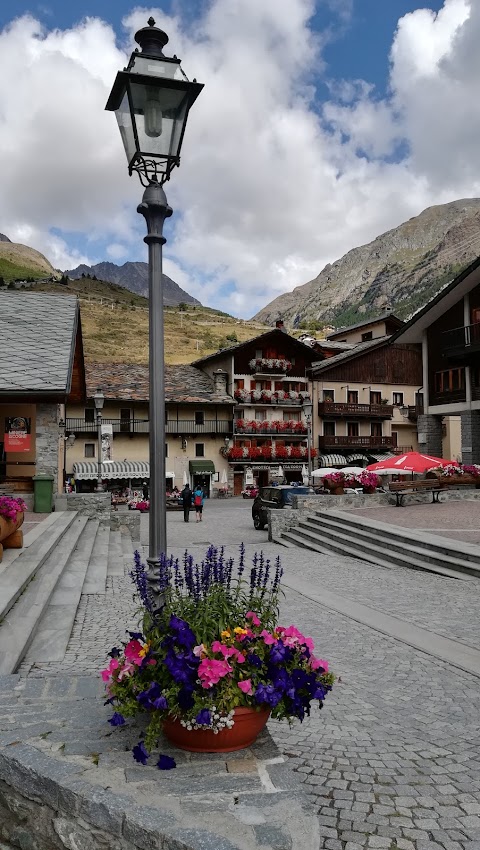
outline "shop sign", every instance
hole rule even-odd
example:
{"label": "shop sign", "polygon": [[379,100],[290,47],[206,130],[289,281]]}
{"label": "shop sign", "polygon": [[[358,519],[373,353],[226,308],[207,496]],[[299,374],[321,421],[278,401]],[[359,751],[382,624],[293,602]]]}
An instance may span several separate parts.
{"label": "shop sign", "polygon": [[245,470],[245,484],[253,484],[254,482],[253,471],[252,467],[247,467]]}
{"label": "shop sign", "polygon": [[24,417],[6,417],[5,422],[4,447],[5,452],[11,452],[18,453],[31,451],[31,419]]}

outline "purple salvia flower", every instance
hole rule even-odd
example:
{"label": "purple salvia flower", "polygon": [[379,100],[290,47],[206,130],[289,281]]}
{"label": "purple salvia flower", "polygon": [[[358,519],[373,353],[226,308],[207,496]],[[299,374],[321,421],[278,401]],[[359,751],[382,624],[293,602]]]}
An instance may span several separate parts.
{"label": "purple salvia flower", "polygon": [[150,592],[146,569],[145,565],[141,562],[141,555],[137,549],[134,554],[134,567],[130,574],[131,579],[136,586],[139,596],[143,605],[148,612],[153,616],[154,610],[153,600]]}

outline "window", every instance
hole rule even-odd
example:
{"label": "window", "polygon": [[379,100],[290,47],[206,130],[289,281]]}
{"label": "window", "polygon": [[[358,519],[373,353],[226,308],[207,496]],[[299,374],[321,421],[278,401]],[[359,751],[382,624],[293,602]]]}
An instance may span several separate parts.
{"label": "window", "polygon": [[95,410],[91,408],[86,408],[84,414],[84,418],[86,423],[94,423],[95,421]]}
{"label": "window", "polygon": [[382,423],[371,422],[370,430],[371,436],[376,437],[381,437],[382,435]]}
{"label": "window", "polygon": [[464,389],[465,383],[465,375],[463,367],[435,373],[435,391],[438,393],[445,393],[452,392]]}
{"label": "window", "polygon": [[347,403],[350,404],[358,404],[358,391],[348,390],[347,393]]}
{"label": "window", "polygon": [[120,431],[127,434],[130,430],[130,417],[131,413],[130,409],[120,409]]}
{"label": "window", "polygon": [[290,357],[290,361],[292,365],[293,366],[294,366],[296,361],[295,358],[296,357]]}
{"label": "window", "polygon": [[335,436],[336,430],[336,423],[334,422],[324,422],[323,425],[323,432],[324,436]]}
{"label": "window", "polygon": [[250,383],[250,390],[254,391],[257,387],[257,383],[255,380],[251,380]]}
{"label": "window", "polygon": [[300,422],[301,420],[301,413],[298,411],[284,411],[283,414],[283,421],[291,421]]}
{"label": "window", "polygon": [[262,351],[263,350],[256,350],[255,355],[255,359],[262,359],[263,356]]}
{"label": "window", "polygon": [[265,421],[267,417],[266,411],[259,409],[254,410],[255,420],[260,421]]}
{"label": "window", "polygon": [[95,458],[95,443],[85,443],[84,446],[84,457],[87,458]]}
{"label": "window", "polygon": [[195,443],[195,456],[198,457],[204,457],[205,455],[205,448],[204,443]]}
{"label": "window", "polygon": [[368,341],[373,339],[373,333],[374,332],[370,331],[361,334],[361,341],[363,342]]}
{"label": "window", "polygon": [[196,411],[195,414],[195,424],[198,425],[204,425],[204,412],[202,411]]}
{"label": "window", "polygon": [[165,443],[165,458],[168,458],[168,443]]}
{"label": "window", "polygon": [[358,437],[359,435],[359,426],[358,422],[348,422],[347,425],[347,435],[350,437]]}
{"label": "window", "polygon": [[397,406],[403,405],[404,401],[404,394],[400,392],[394,392],[393,395],[393,405],[399,405]]}
{"label": "window", "polygon": [[370,404],[381,404],[381,400],[382,396],[381,397],[381,392],[377,391],[371,391],[370,394]]}
{"label": "window", "polygon": [[234,390],[237,390],[244,389],[244,379],[238,379],[234,380]]}
{"label": "window", "polygon": [[332,389],[324,389],[323,392],[323,402],[334,402],[335,395],[335,391]]}

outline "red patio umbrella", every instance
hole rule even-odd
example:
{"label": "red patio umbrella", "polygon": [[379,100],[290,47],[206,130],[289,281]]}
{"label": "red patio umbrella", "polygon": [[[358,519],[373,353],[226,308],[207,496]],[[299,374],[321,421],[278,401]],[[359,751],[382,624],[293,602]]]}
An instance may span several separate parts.
{"label": "red patio umbrella", "polygon": [[435,467],[450,464],[458,466],[456,461],[439,458],[415,452],[409,452],[405,454],[391,457],[385,460],[374,463],[366,467],[367,471],[379,474],[392,474],[413,473],[422,474]]}

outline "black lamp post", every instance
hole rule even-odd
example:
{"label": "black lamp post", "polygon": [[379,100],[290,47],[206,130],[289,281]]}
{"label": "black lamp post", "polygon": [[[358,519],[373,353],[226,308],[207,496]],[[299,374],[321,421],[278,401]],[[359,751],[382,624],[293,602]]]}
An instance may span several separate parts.
{"label": "black lamp post", "polygon": [[312,467],[311,446],[312,438],[311,440],[312,421],[313,405],[311,400],[305,399],[302,406],[307,428],[307,443],[308,465],[308,485],[310,485],[312,480]]}
{"label": "black lamp post", "polygon": [[169,178],[174,167],[179,165],[181,148],[189,110],[203,88],[203,84],[188,81],[176,56],[172,58],[164,56],[163,49],[169,40],[167,34],[156,27],[154,19],[150,18],[147,26],[137,32],[134,40],[141,46],[132,53],[127,68],[117,74],[105,109],[115,111],[128,162],[129,173],[137,172],[145,189],[142,202],[136,210],[145,217],[148,235],[144,238],[149,250],[149,421],[150,495],[149,528],[149,579],[153,593],[158,596],[158,571],[160,554],[167,552],[165,469],[165,399],[162,247],[166,240],[163,236],[163,223],[172,213],[162,186]]}
{"label": "black lamp post", "polygon": [[97,481],[96,492],[103,492],[102,479],[102,437],[101,433],[102,419],[102,411],[105,399],[103,392],[98,388],[93,397],[96,413],[97,435]]}

